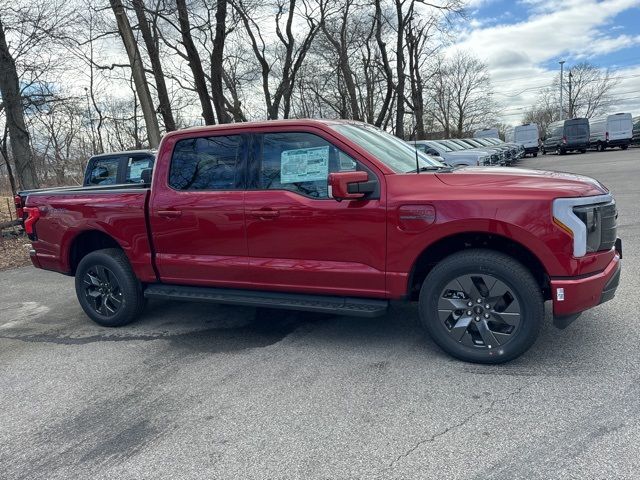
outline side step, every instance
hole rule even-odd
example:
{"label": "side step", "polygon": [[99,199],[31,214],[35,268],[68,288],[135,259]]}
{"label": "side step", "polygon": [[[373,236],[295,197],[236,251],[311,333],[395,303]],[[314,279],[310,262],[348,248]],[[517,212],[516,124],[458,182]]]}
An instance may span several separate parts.
{"label": "side step", "polygon": [[152,284],[146,287],[144,294],[146,298],[158,298],[185,301],[206,302],[247,306],[262,307],[341,314],[341,315],[367,317],[375,317],[383,315],[387,312],[389,302],[385,300],[363,298],[328,296],[273,292],[229,289],[158,284]]}

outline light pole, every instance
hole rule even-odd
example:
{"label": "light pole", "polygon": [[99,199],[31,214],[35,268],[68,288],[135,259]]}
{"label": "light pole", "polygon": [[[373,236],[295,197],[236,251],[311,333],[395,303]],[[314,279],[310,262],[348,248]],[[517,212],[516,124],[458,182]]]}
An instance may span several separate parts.
{"label": "light pole", "polygon": [[559,114],[560,120],[563,120],[563,66],[565,62],[564,60],[560,61],[559,60],[560,68],[560,99]]}

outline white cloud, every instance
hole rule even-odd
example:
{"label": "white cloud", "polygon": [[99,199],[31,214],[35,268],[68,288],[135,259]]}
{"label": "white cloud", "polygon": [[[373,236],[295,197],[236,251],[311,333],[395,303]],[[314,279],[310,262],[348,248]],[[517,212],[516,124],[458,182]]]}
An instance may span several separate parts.
{"label": "white cloud", "polygon": [[[567,59],[567,67],[572,62],[639,45],[640,35],[613,35],[612,20],[619,14],[631,8],[640,6],[640,0],[613,0],[604,2],[577,0],[521,0],[521,4],[527,8],[530,14],[526,20],[510,24],[504,23],[491,26],[480,20],[480,26],[468,25],[459,32],[459,41],[449,47],[449,52],[460,50],[472,52],[487,63],[494,83],[495,97],[503,106],[503,122],[516,123],[520,121],[520,116],[535,100],[540,88],[550,84],[557,73],[557,69],[548,69],[541,66],[555,60]],[[637,115],[640,105],[631,99],[616,107],[628,110],[633,107]],[[628,69],[618,71],[621,75],[636,68],[632,66]],[[630,79],[640,86],[640,77]],[[628,91],[632,89],[621,90],[622,80],[618,91]],[[620,96],[625,98],[634,96],[630,94]],[[639,91],[635,97],[640,98]]]}

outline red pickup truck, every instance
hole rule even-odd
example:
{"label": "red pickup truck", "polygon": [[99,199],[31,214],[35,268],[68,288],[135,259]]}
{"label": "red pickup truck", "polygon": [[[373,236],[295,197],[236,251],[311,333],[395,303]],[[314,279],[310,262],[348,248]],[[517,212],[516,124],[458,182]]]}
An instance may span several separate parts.
{"label": "red pickup truck", "polygon": [[145,171],[145,183],[38,192],[26,196],[25,227],[33,242],[31,256],[34,266],[74,276],[78,300],[87,315],[102,326],[122,326],[139,316],[148,298],[200,301],[367,316],[384,315],[391,301],[418,301],[420,321],[438,345],[454,356],[467,361],[497,364],[517,357],[533,344],[544,318],[544,301],[552,301],[555,324],[563,328],[583,311],[613,298],[620,276],[621,243],[616,234],[616,205],[610,192],[594,179],[565,173],[490,167],[451,168],[417,152],[398,139],[367,124],[330,120],[288,120],[194,128],[167,134],[160,145],[153,171]]}

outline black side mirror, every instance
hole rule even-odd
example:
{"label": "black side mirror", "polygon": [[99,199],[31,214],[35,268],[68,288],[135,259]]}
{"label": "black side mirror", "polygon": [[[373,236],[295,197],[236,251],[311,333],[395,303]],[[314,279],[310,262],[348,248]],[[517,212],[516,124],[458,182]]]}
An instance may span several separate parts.
{"label": "black side mirror", "polygon": [[141,171],[141,182],[145,184],[151,184],[152,176],[152,168],[148,168]]}

